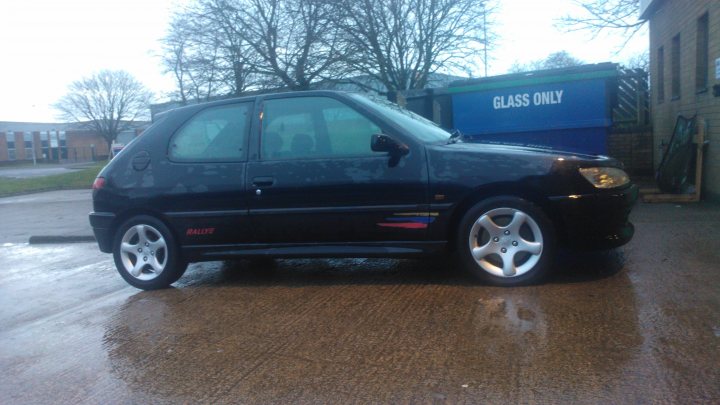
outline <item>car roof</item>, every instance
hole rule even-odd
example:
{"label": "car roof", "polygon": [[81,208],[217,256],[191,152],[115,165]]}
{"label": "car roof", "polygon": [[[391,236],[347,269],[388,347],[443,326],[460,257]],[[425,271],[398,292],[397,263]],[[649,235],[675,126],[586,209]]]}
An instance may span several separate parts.
{"label": "car roof", "polygon": [[225,105],[240,102],[254,102],[256,99],[270,97],[274,98],[289,97],[312,96],[319,96],[346,95],[350,92],[331,90],[308,90],[304,91],[270,92],[248,96],[244,96],[206,102],[179,107],[166,112],[167,113],[172,115],[181,114],[191,114],[197,111],[208,107]]}

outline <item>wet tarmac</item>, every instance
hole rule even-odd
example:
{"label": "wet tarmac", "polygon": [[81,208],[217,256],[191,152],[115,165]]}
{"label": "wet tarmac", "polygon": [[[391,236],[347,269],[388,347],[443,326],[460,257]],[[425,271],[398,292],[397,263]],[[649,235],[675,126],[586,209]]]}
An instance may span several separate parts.
{"label": "wet tarmac", "polygon": [[92,208],[92,190],[63,190],[0,198],[0,244],[9,243],[27,243],[32,236],[58,236],[69,237],[92,236],[92,229],[89,222],[88,215]]}
{"label": "wet tarmac", "polygon": [[8,244],[0,248],[0,403],[284,403],[720,403],[720,206],[703,204],[694,206],[640,205],[633,215],[637,235],[629,245],[610,253],[561,253],[555,276],[543,285],[519,288],[497,288],[480,285],[455,270],[451,260],[297,260],[217,262],[192,265],[176,288],[146,293],[127,286],[114,271],[110,256],[98,252],[94,244],[43,246]]}

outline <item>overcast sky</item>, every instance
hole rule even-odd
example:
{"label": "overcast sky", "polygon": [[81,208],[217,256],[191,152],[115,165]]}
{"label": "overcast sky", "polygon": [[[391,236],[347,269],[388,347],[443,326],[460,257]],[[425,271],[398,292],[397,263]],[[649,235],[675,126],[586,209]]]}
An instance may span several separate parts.
{"label": "overcast sky", "polygon": [[[57,113],[51,105],[63,95],[71,82],[102,69],[126,69],[155,93],[157,101],[163,101],[174,86],[172,78],[162,72],[158,55],[160,51],[159,40],[164,34],[172,12],[190,0],[1,0],[0,5],[0,16],[4,16],[0,25],[0,121],[57,122]],[[502,74],[516,61],[523,63],[543,58],[553,52],[565,50],[575,57],[589,63],[609,61],[621,63],[647,49],[647,36],[637,37],[618,54],[618,47],[624,39],[616,35],[605,35],[595,39],[584,33],[565,33],[554,28],[555,20],[576,9],[571,0],[499,0],[500,8],[495,17],[495,30],[499,38],[496,48],[490,54],[489,75]],[[475,76],[483,76],[483,65],[479,63]]]}

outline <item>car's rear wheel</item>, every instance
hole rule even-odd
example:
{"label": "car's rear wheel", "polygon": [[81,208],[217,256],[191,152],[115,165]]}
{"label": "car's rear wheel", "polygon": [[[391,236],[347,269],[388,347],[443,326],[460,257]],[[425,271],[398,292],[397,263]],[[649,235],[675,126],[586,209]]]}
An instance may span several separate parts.
{"label": "car's rear wheel", "polygon": [[186,270],[187,265],[180,256],[176,242],[170,230],[160,221],[150,216],[141,215],[131,218],[119,227],[114,240],[113,249],[114,260],[119,273],[127,282],[135,287],[146,290],[165,288],[180,278]]}
{"label": "car's rear wheel", "polygon": [[528,201],[516,197],[507,196],[492,198],[479,202],[466,213],[460,223],[457,240],[460,258],[465,268],[481,280],[494,285],[512,286],[536,283],[544,278],[549,271],[553,260],[555,244],[555,237],[552,223],[539,207]]}

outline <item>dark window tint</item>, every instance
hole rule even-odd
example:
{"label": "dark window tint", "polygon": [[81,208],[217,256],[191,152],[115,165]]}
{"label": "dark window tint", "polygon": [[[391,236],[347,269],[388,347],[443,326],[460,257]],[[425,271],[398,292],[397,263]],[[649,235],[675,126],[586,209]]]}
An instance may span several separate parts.
{"label": "dark window tint", "polygon": [[681,90],[681,69],[680,62],[681,64],[680,34],[679,34],[672,38],[671,59],[671,85],[672,99],[676,99],[680,98]]}
{"label": "dark window tint", "polygon": [[697,51],[696,56],[696,91],[703,91],[707,89],[708,83],[708,65],[709,61],[708,54],[709,32],[708,19],[708,13],[705,14],[697,20],[697,30],[696,47]]}
{"label": "dark window tint", "polygon": [[68,159],[67,140],[65,131],[60,131],[59,134],[59,141],[61,158],[64,159]]}
{"label": "dark window tint", "polygon": [[263,159],[333,158],[338,157],[367,156],[374,154],[370,148],[371,135],[382,132],[380,128],[369,119],[340,101],[326,97],[302,97],[285,99],[267,100],[263,106],[262,154]]}
{"label": "dark window tint", "polygon": [[6,133],[6,139],[7,147],[10,149],[15,149],[15,136],[14,132],[10,131]]}
{"label": "dark window tint", "polygon": [[16,158],[15,145],[15,136],[14,132],[10,131],[9,131],[5,134],[6,136],[6,144],[7,144],[9,160],[15,160]]}
{"label": "dark window tint", "polygon": [[30,132],[25,132],[23,135],[24,151],[26,160],[27,159],[32,159],[33,155],[33,134]]}
{"label": "dark window tint", "polygon": [[252,106],[251,102],[207,108],[197,114],[176,133],[171,140],[169,155],[172,160],[177,161],[236,161],[245,159],[245,147],[247,138],[249,118]]}

